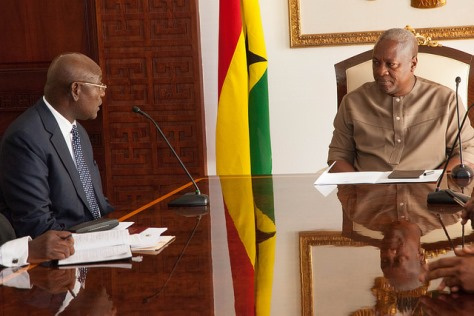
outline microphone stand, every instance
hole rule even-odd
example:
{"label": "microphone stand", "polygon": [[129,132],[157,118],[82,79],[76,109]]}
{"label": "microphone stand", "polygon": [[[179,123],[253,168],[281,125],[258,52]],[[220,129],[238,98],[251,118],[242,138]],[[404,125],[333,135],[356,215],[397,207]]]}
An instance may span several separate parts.
{"label": "microphone stand", "polygon": [[[427,201],[428,204],[449,204],[456,203],[450,194],[446,192],[448,190],[440,190],[441,181],[446,171],[449,162],[451,158],[455,147],[459,139],[459,135],[463,127],[468,116],[469,111],[474,107],[474,103],[468,107],[468,108],[460,125],[458,129],[458,135],[456,135],[453,146],[451,148],[447,159],[441,174],[438,180],[437,185],[435,191],[428,194]],[[470,198],[469,196],[462,194],[453,192],[456,196],[464,202],[467,202]]]}
{"label": "microphone stand", "polygon": [[[463,162],[462,149],[461,133],[459,131],[458,136],[459,150],[460,164],[456,165],[451,171],[451,176],[459,185],[466,186],[470,183],[472,178],[474,174],[473,170]],[[461,81],[461,77],[456,77],[455,82],[456,80],[456,105],[458,124],[458,129],[461,130],[459,112],[458,89],[459,85]]]}
{"label": "microphone stand", "polygon": [[150,115],[143,111],[137,106],[133,106],[132,111],[136,113],[140,114],[149,119],[154,125],[165,141],[172,152],[179,162],[181,166],[184,170],[192,182],[195,188],[196,189],[194,193],[188,193],[168,203],[168,206],[175,207],[204,206],[208,206],[208,196],[204,194],[201,194],[200,190],[195,181],[174,149],[162,131],[157,123]]}

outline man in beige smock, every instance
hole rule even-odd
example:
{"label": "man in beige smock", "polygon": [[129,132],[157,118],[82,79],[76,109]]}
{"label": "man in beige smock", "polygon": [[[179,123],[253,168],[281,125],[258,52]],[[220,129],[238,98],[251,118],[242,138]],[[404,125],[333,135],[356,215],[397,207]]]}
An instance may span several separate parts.
{"label": "man in beige smock", "polygon": [[[431,169],[442,168],[450,149],[457,135],[458,127],[455,92],[447,87],[413,75],[417,64],[418,45],[415,37],[410,31],[402,29],[390,29],[382,34],[375,44],[373,51],[373,74],[375,81],[366,83],[343,98],[334,121],[334,132],[329,148],[328,163],[336,162],[331,171],[335,172],[352,171],[381,171],[417,169]],[[474,162],[474,131],[469,124],[465,124],[462,131],[463,161],[468,164]],[[449,162],[448,170],[460,163],[458,155],[459,149],[455,148],[454,155]],[[464,116],[466,109],[459,98],[460,118]]]}

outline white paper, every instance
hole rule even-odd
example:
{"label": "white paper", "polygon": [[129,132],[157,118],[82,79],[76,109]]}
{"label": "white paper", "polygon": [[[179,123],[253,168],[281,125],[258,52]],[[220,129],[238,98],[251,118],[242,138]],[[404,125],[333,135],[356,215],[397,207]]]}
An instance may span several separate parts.
{"label": "white paper", "polygon": [[172,242],[175,240],[175,236],[160,236],[160,240],[157,243],[150,247],[142,248],[131,248],[132,252],[136,253],[147,254],[151,254],[155,255],[159,253],[167,246]]}
{"label": "white paper", "polygon": [[333,192],[337,187],[337,185],[315,185],[315,188],[325,197],[329,196],[329,194]]}
{"label": "white paper", "polygon": [[121,230],[126,229],[135,223],[133,222],[119,222],[119,224],[115,227],[111,229],[114,230]]}
{"label": "white paper", "polygon": [[130,241],[130,236],[128,230],[109,230],[105,231],[77,234],[72,234],[74,241],[74,245],[75,253],[66,259],[58,260],[58,265],[78,264],[94,262],[107,261],[127,258],[131,258]]}
{"label": "white paper", "polygon": [[441,169],[433,170],[426,170],[426,172],[433,172],[427,175],[422,175],[418,178],[406,179],[389,179],[388,176],[392,171],[384,172],[350,172],[328,173],[329,168],[324,172],[320,176],[314,183],[314,185],[326,185],[349,184],[370,184],[393,183],[409,183],[432,182],[436,182],[443,171]]}
{"label": "white paper", "polygon": [[130,236],[130,246],[135,249],[136,248],[146,248],[151,247],[159,243],[162,238],[161,234],[167,230],[167,228],[148,228],[138,234],[134,234]]}
{"label": "white paper", "polygon": [[115,260],[119,259],[128,258],[132,257],[130,246],[125,244],[121,244],[123,245],[118,245],[99,248],[86,249],[77,251],[71,256],[65,259],[59,260],[58,263],[60,265],[75,264]]}
{"label": "white paper", "polygon": [[109,230],[105,231],[77,234],[72,234],[74,241],[74,249],[77,251],[88,249],[98,248],[123,244],[130,245],[130,236],[128,230]]}

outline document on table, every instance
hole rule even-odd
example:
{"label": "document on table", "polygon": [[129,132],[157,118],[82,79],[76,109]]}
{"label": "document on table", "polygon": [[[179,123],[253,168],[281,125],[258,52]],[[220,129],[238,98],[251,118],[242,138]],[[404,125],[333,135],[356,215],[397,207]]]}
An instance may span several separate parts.
{"label": "document on table", "polygon": [[132,257],[130,246],[130,236],[128,230],[108,230],[88,233],[78,234],[73,233],[75,253],[69,257],[65,259],[58,260],[58,265],[65,265],[85,263],[116,260],[123,259]]}
{"label": "document on table", "polygon": [[442,169],[432,170],[426,170],[424,174],[417,178],[410,178],[390,179],[388,177],[392,171],[384,172],[352,172],[328,173],[329,168],[322,173],[314,183],[314,185],[326,185],[349,184],[375,184],[398,183],[411,183],[432,182],[436,182],[442,173]]}

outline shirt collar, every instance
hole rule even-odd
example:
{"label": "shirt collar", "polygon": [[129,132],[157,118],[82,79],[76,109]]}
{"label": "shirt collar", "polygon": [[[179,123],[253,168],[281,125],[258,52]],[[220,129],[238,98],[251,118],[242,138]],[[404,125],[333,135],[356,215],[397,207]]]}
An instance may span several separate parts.
{"label": "shirt collar", "polygon": [[43,95],[43,100],[48,108],[51,112],[55,118],[61,130],[62,134],[66,137],[66,135],[70,135],[73,125],[77,125],[75,120],[72,124],[62,115],[48,102],[44,96]]}

